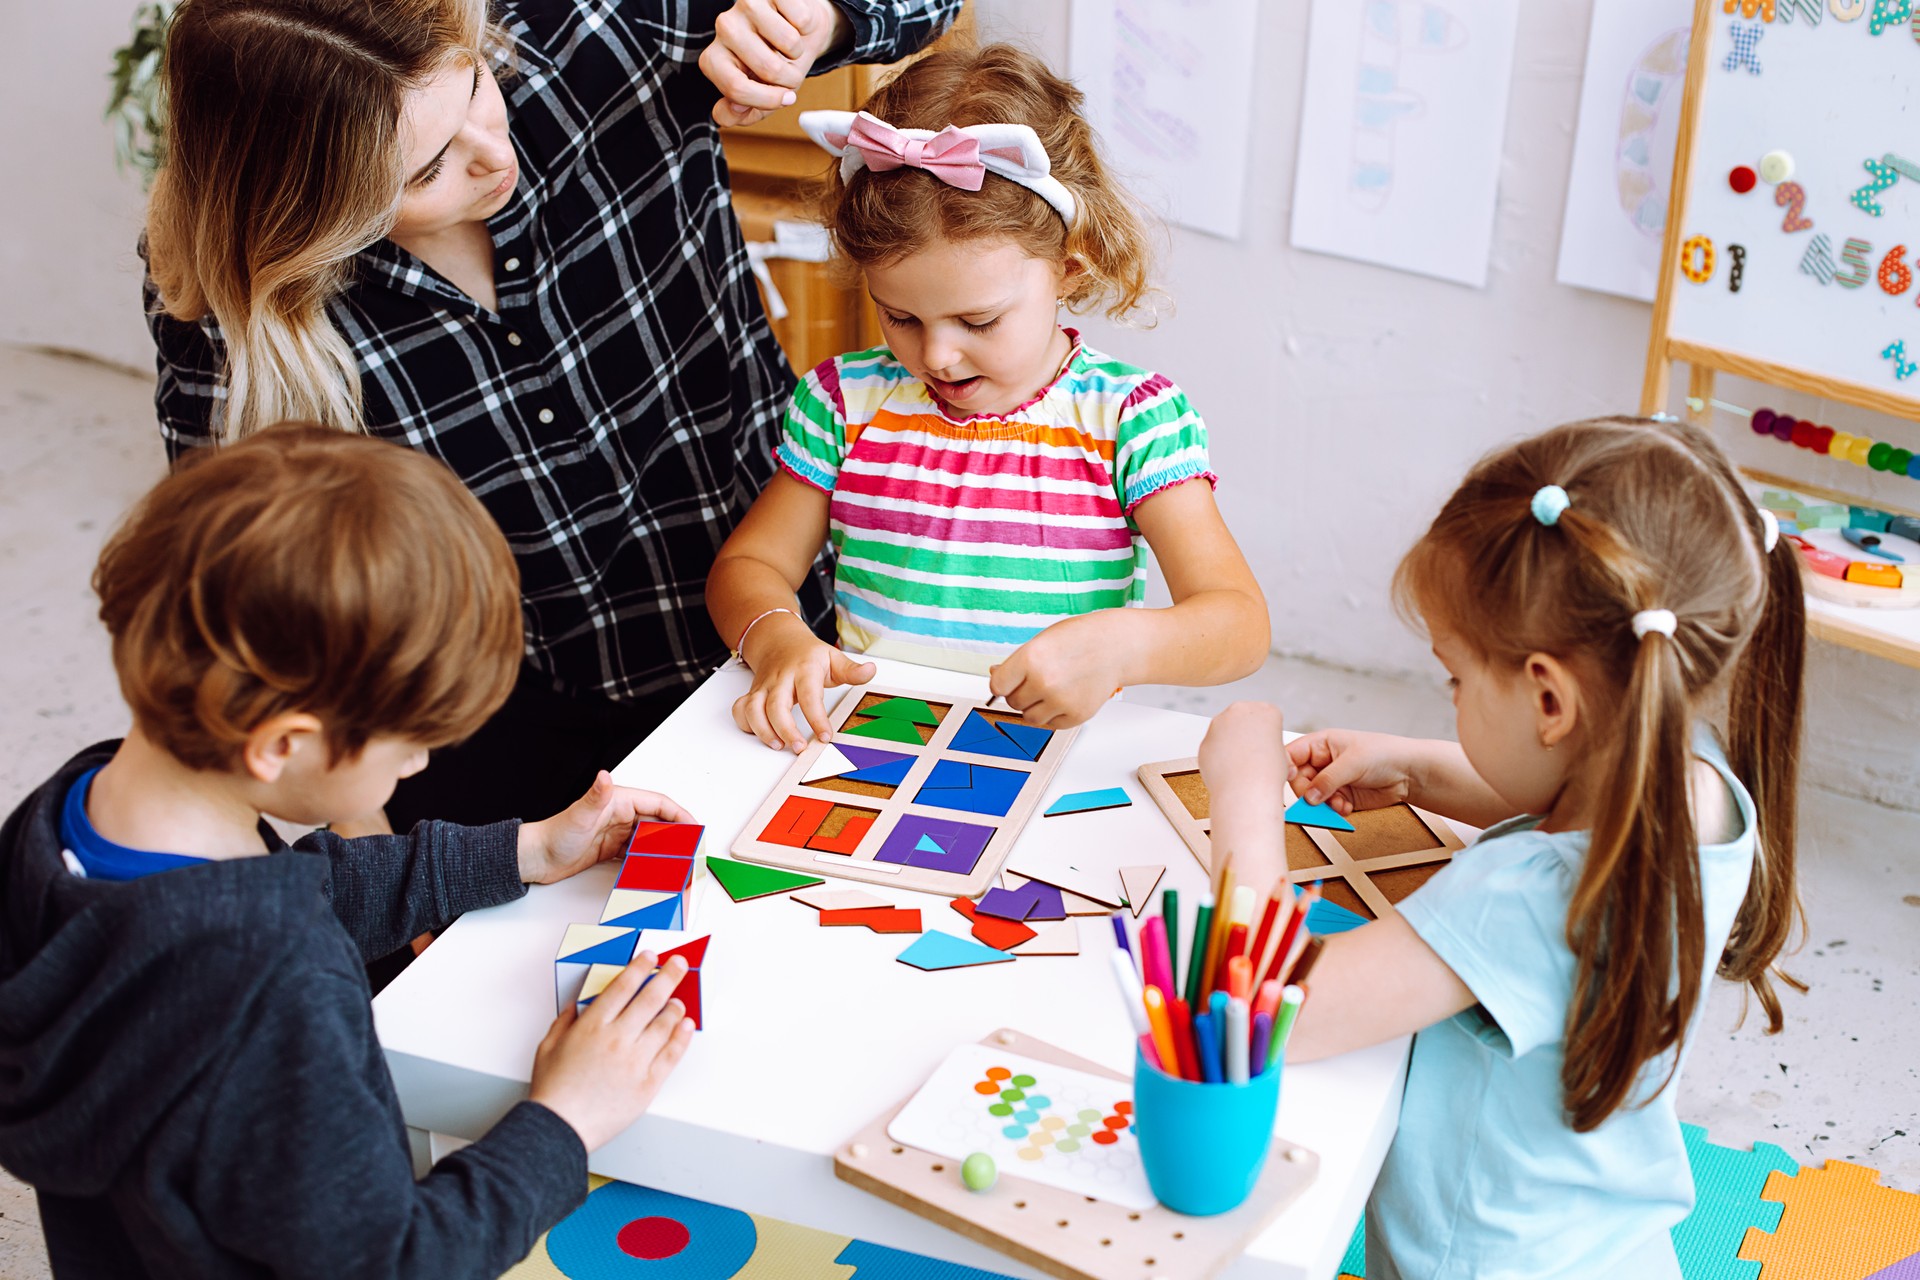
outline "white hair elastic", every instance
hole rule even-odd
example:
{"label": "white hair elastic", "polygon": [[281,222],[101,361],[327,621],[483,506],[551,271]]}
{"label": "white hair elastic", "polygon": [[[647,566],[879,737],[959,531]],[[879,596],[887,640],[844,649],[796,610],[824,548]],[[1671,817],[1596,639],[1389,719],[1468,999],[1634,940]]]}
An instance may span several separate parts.
{"label": "white hair elastic", "polygon": [[1636,639],[1642,639],[1651,632],[1671,638],[1675,633],[1677,625],[1676,615],[1668,609],[1650,609],[1636,612],[1631,618],[1631,626]]}
{"label": "white hair elastic", "polygon": [[1776,514],[1768,508],[1758,508],[1763,525],[1763,548],[1766,553],[1771,554],[1779,541],[1781,531]]}

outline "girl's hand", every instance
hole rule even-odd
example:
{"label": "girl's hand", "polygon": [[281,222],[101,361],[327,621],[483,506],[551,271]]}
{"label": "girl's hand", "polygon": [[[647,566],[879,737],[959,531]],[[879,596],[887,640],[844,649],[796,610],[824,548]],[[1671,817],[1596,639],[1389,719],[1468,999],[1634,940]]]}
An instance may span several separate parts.
{"label": "girl's hand", "polygon": [[671,799],[654,792],[616,786],[605,770],[599,772],[585,795],[561,813],[543,821],[522,824],[518,838],[520,878],[525,883],[555,883],[601,862],[624,854],[629,834],[637,821],[690,822],[691,815]]}
{"label": "girl's hand", "polygon": [[1035,725],[1050,729],[1067,729],[1091,719],[1124,683],[1116,620],[1123,621],[1121,610],[1108,610],[1061,620],[1048,627],[990,670],[990,690]]}
{"label": "girl's hand", "polygon": [[1408,800],[1416,785],[1416,769],[1424,744],[1417,740],[1376,733],[1334,729],[1297,737],[1286,749],[1293,767],[1291,780],[1295,793],[1311,804],[1326,803],[1342,814],[1388,806]]}
{"label": "girl's hand", "polygon": [[581,1014],[567,1008],[555,1020],[535,1053],[529,1099],[549,1108],[572,1127],[590,1152],[618,1135],[643,1113],[692,1043],[694,1028],[680,1002],[669,997],[688,969],[685,959],[675,956],[654,974],[657,957],[643,952]]}
{"label": "girl's hand", "polygon": [[1284,720],[1279,708],[1264,703],[1248,701],[1234,704],[1213,719],[1198,751],[1199,766],[1210,793],[1218,795],[1248,787],[1262,787],[1277,796],[1290,771],[1284,737]]}
{"label": "girl's hand", "polygon": [[851,26],[845,14],[829,0],[739,0],[716,20],[714,41],[699,55],[699,69],[723,94],[711,112],[716,122],[724,126],[745,126],[759,122],[775,110],[793,103],[814,62],[827,51],[851,37]]}
{"label": "girl's hand", "polygon": [[792,712],[796,702],[817,739],[827,742],[831,737],[823,690],[830,686],[865,684],[877,673],[873,663],[856,662],[839,649],[818,639],[804,623],[789,613],[765,617],[748,637],[753,652],[741,651],[755,678],[749,691],[733,703],[733,718],[738,726],[772,748],[802,752],[807,740],[797,729]]}

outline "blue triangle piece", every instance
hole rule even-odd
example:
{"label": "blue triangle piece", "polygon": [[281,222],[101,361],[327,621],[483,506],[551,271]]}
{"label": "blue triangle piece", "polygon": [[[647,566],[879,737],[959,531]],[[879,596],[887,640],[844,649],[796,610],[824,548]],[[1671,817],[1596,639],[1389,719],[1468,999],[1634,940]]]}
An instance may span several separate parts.
{"label": "blue triangle piece", "polygon": [[638,934],[629,933],[622,936],[608,939],[561,958],[559,963],[574,964],[604,964],[627,965],[632,959]]}
{"label": "blue triangle piece", "polygon": [[1028,725],[1003,721],[998,723],[998,729],[1025,753],[1025,758],[1031,761],[1037,761],[1045,749],[1052,736],[1053,731]]}
{"label": "blue triangle piece", "polygon": [[1314,902],[1308,911],[1304,926],[1312,933],[1318,935],[1330,935],[1351,930],[1369,923],[1368,918],[1323,898]]}
{"label": "blue triangle piece", "polygon": [[948,745],[948,750],[1013,760],[1028,760],[1033,758],[1023,753],[1023,749],[1001,731],[994,722],[988,720],[976,710],[971,712]]}
{"label": "blue triangle piece", "polygon": [[1045,811],[1043,816],[1063,816],[1092,811],[1131,806],[1131,800],[1124,788],[1115,787],[1067,794],[1058,798]]}
{"label": "blue triangle piece", "polygon": [[1015,958],[1008,953],[975,941],[934,930],[922,934],[898,955],[897,959],[911,966],[929,971],[1010,961]]}
{"label": "blue triangle piece", "polygon": [[916,852],[928,852],[943,855],[946,851],[933,841],[929,836],[921,834],[914,848]]}
{"label": "blue triangle piece", "polygon": [[878,766],[904,761],[909,763],[915,758],[908,754],[860,746],[836,741],[835,745],[847,759],[855,765],[856,769],[862,771]]}
{"label": "blue triangle piece", "polygon": [[844,780],[864,782],[872,784],[897,786],[903,783],[914,762],[913,757],[903,756],[895,761],[872,765],[841,775]]}
{"label": "blue triangle piece", "polygon": [[1349,821],[1328,805],[1310,805],[1303,799],[1297,799],[1285,812],[1284,821],[1298,825],[1317,827],[1338,831],[1352,832],[1356,829]]}

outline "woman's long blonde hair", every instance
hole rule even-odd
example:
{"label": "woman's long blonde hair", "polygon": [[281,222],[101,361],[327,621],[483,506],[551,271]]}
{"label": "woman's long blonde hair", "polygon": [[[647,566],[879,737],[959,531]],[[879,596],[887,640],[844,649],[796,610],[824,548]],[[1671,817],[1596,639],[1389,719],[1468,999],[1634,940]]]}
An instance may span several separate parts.
{"label": "woman's long blonde hair", "polygon": [[304,419],[347,430],[361,430],[361,377],[349,344],[328,318],[326,305],[346,287],[354,255],[389,234],[406,185],[399,123],[405,96],[457,58],[479,58],[502,38],[488,23],[487,0],[185,0],[171,21],[162,76],[168,107],[166,162],[156,179],[147,217],[147,254],[163,309],[183,322],[217,321],[226,346],[224,421],[210,423],[213,433],[232,440],[279,419]]}

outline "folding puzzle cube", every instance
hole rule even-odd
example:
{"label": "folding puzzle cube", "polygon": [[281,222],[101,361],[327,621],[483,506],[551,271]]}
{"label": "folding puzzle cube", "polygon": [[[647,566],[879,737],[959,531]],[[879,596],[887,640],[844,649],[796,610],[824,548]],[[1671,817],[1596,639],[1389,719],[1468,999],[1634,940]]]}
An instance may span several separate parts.
{"label": "folding puzzle cube", "polygon": [[[602,924],[573,923],[568,926],[555,960],[556,1013],[581,1002],[591,971],[597,967],[609,968],[615,973],[629,962],[636,949],[640,929]],[[603,980],[595,990],[595,995],[605,984]]]}
{"label": "folding puzzle cube", "polygon": [[686,960],[690,970],[672,994],[683,1003],[697,1030],[704,1027],[701,971],[710,936],[680,931],[641,930],[635,951],[653,951],[663,965],[672,956],[680,956]]}
{"label": "folding puzzle cube", "polygon": [[642,822],[637,824],[614,888],[601,915],[600,923],[637,928],[683,929],[686,925],[686,898],[704,828],[693,824]]}

